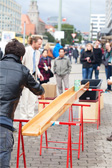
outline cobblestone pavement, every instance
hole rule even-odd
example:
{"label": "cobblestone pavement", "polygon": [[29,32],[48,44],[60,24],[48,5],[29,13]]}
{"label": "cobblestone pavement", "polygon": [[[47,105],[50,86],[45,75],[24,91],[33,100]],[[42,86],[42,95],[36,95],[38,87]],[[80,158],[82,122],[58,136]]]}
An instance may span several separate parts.
{"label": "cobblestone pavement", "polygon": [[[112,93],[104,93],[104,108],[101,112],[101,125],[97,131],[97,125],[88,123],[90,124],[85,123],[84,126],[84,152],[80,152],[80,160],[77,159],[77,151],[72,151],[73,157],[73,168],[112,168],[112,142],[110,142],[106,141],[106,137],[109,136],[112,131]],[[66,168],[66,161],[67,151],[62,150],[44,149],[42,151],[42,156],[39,156],[40,137],[24,137],[25,145],[27,168]],[[59,126],[50,127],[48,130],[48,139],[50,140],[67,141],[68,132],[68,128],[67,126],[57,125]],[[72,67],[72,71],[70,75],[70,86],[73,86],[75,78],[76,79],[82,79],[81,69],[82,69],[80,64],[74,64],[73,62]],[[15,141],[14,148],[12,154],[11,164],[11,168],[16,168],[17,143],[17,139],[18,137],[17,133],[14,133],[14,137]],[[104,89],[106,88],[106,81],[105,76],[104,67],[101,67],[100,72],[100,78],[103,79],[102,85],[101,88]],[[79,128],[77,127],[72,127],[72,140],[76,142],[77,140],[78,142],[78,135]],[[67,111],[58,119],[61,121],[67,121],[68,119],[68,111]],[[62,144],[50,144],[50,146],[56,146],[63,147],[67,145]],[[15,115],[15,118],[19,118],[19,105]],[[23,168],[23,161],[21,156],[20,161],[20,168]],[[43,138],[43,144],[45,144],[45,138]],[[55,78],[54,78],[50,81],[55,82]],[[15,127],[18,128],[18,124],[15,124]],[[79,109],[75,109],[76,112]],[[76,148],[78,146],[72,146]],[[36,106],[36,110],[37,112],[37,108]]]}

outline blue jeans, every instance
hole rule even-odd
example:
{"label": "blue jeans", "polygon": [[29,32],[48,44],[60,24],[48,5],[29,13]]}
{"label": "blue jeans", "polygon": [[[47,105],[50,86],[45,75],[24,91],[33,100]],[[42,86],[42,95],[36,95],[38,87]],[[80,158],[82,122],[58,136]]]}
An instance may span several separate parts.
{"label": "blue jeans", "polygon": [[[107,65],[109,66],[105,67],[106,79],[107,79],[111,78],[109,77],[112,76],[112,66],[111,65]],[[110,90],[111,90],[111,85],[107,85],[107,89]]]}
{"label": "blue jeans", "polygon": [[8,129],[1,126],[0,127],[0,168],[10,168],[11,153],[11,152],[13,148],[14,141],[13,139],[13,135],[12,131],[8,130]]}
{"label": "blue jeans", "polygon": [[[99,70],[97,70],[98,64],[93,64],[93,71],[95,71],[95,79],[99,79]],[[93,72],[92,73],[93,75]]]}
{"label": "blue jeans", "polygon": [[83,79],[92,79],[92,74],[93,68],[91,67],[89,68],[84,68],[82,69],[82,73]]}

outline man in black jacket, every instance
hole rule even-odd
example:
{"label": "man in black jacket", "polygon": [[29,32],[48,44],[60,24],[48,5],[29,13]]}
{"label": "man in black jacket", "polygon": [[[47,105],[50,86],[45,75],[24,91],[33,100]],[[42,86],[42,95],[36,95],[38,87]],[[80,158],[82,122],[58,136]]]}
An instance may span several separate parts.
{"label": "man in black jacket", "polygon": [[102,60],[102,50],[99,48],[100,42],[99,40],[96,40],[95,45],[93,49],[93,53],[95,58],[95,61],[93,65],[93,71],[95,71],[95,79],[99,79],[99,73],[100,67]]}
{"label": "man in black jacket", "polygon": [[14,39],[6,45],[5,51],[5,55],[0,62],[0,168],[9,168],[10,166],[11,152],[13,148],[13,133],[12,133],[14,129],[13,126],[14,113],[18,104],[20,97],[22,91],[24,86],[26,87],[32,92],[36,95],[40,95],[44,94],[44,90],[40,83],[37,83],[29,72],[29,70],[23,65],[21,63],[22,58],[25,53],[25,49],[22,43],[21,43],[15,39]]}

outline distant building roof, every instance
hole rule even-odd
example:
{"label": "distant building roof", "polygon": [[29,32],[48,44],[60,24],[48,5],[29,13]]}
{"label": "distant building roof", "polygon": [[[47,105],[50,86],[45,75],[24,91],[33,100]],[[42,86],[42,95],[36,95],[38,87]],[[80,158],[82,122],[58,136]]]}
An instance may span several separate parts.
{"label": "distant building roof", "polygon": [[22,35],[24,31],[24,21],[26,24],[26,35],[35,34],[35,28],[36,30],[35,24],[32,24],[30,20],[28,15],[24,14],[22,14],[21,19],[21,24],[22,30],[21,31]]}
{"label": "distant building roof", "polygon": [[45,23],[40,17],[39,20],[40,22]]}
{"label": "distant building roof", "polygon": [[26,24],[31,24],[31,22],[29,16],[25,14],[22,14],[21,17],[21,24],[25,24],[23,23],[26,22]]}
{"label": "distant building roof", "polygon": [[45,25],[45,29],[49,30],[47,31],[55,32],[55,28],[51,25]]}

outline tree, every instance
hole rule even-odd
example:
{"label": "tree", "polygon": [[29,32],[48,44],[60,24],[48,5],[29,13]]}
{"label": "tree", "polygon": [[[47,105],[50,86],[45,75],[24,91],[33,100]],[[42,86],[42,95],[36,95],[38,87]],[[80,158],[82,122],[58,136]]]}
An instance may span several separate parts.
{"label": "tree", "polygon": [[45,32],[44,35],[46,35],[48,38],[48,42],[55,42],[55,38],[48,32]]}
{"label": "tree", "polygon": [[[65,36],[64,39],[61,40],[61,43],[64,47],[65,45],[66,44],[72,44],[73,39],[71,35],[74,31],[75,32],[74,26],[69,24],[62,24],[62,26],[61,30],[65,32]],[[57,25],[54,27],[57,28]]]}
{"label": "tree", "polygon": [[[72,35],[70,34],[75,33],[77,34],[75,38],[79,39],[78,44],[80,42],[82,38],[81,33],[77,32],[75,28],[74,29],[74,25],[66,24],[62,24],[62,26],[61,30],[65,32],[65,36],[64,39],[61,40],[61,43],[64,47],[66,43],[67,44],[72,44],[73,45],[75,41],[75,39],[73,39]],[[56,24],[55,28],[59,27],[57,25]]]}

